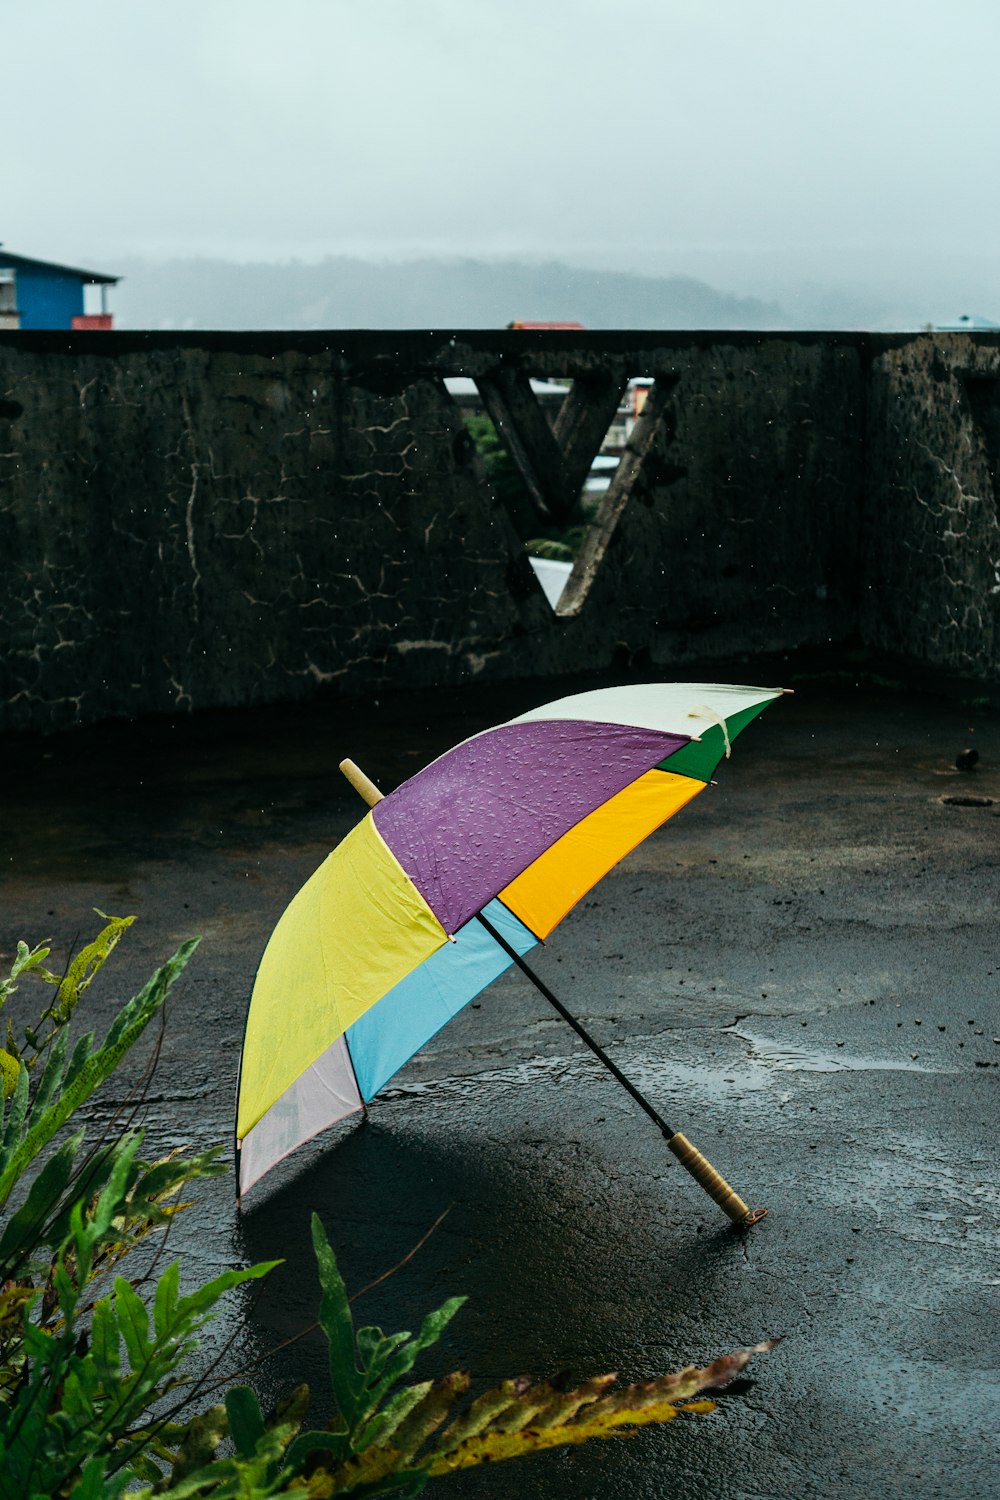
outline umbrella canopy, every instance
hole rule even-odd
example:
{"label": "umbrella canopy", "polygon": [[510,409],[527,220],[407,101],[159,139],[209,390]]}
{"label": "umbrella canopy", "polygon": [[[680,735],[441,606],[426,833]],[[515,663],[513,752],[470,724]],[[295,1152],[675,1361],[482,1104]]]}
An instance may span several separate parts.
{"label": "umbrella canopy", "polygon": [[782,690],[698,683],[631,686],[582,693],[550,703],[455,746],[378,803],[301,888],[274,929],[258,970],[247,1018],[239,1084],[236,1129],[241,1193],[295,1147],[365,1104],[420,1047],[515,960],[474,917],[481,912],[520,956],[547,937],[562,918],[620,859],[706,786],[734,738]]}

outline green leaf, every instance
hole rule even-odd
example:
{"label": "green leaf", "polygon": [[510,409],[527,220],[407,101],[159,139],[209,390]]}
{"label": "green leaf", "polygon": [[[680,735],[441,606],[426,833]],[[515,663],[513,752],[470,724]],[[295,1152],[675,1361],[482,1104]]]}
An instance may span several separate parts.
{"label": "green leaf", "polygon": [[174,1317],[179,1294],[180,1262],[172,1262],[159,1278],[154,1298],[154,1329],[157,1339],[162,1340],[168,1336]]}
{"label": "green leaf", "polygon": [[15,960],[10,972],[11,981],[16,979],[28,964],[32,956],[27,944],[22,939],[17,942],[17,950]]}
{"label": "green leaf", "polygon": [[[73,1192],[63,1200],[57,1213],[46,1228],[45,1243],[56,1250],[72,1233],[72,1214],[74,1206],[81,1206],[85,1211],[80,1226],[86,1241],[88,1263],[109,1241],[124,1246],[135,1241],[128,1228],[132,1215],[132,1186],[143,1168],[132,1159],[142,1133],[123,1136],[98,1150],[85,1161],[81,1171],[72,1184]],[[111,1196],[109,1213],[107,1191],[124,1152],[126,1154],[123,1177]],[[136,1238],[142,1228],[142,1224],[136,1226]]]}
{"label": "green leaf", "polygon": [[409,1332],[401,1332],[387,1336],[383,1334],[381,1328],[367,1327],[358,1330],[356,1334],[356,1345],[359,1362],[364,1372],[367,1382],[370,1386],[381,1374],[390,1355],[410,1338]]}
{"label": "green leaf", "polygon": [[229,1432],[239,1457],[247,1459],[254,1457],[260,1440],[265,1433],[265,1426],[258,1398],[250,1388],[245,1386],[235,1386],[225,1393],[225,1406],[228,1419]]}
{"label": "green leaf", "polygon": [[417,1455],[429,1437],[446,1419],[457,1396],[465,1392],[469,1385],[469,1376],[463,1372],[456,1372],[433,1384],[431,1388],[398,1425],[393,1436],[393,1446],[400,1451],[403,1464],[408,1466],[417,1462]]}
{"label": "green leaf", "polygon": [[133,1453],[128,1460],[128,1466],[133,1476],[152,1485],[157,1486],[162,1482],[163,1474],[159,1466],[144,1452]]}
{"label": "green leaf", "polygon": [[102,1298],[95,1304],[91,1319],[90,1355],[100,1379],[106,1383],[114,1382],[120,1374],[120,1337],[118,1325],[109,1298]]}
{"label": "green leaf", "polygon": [[312,1460],[319,1453],[330,1453],[332,1465],[336,1466],[344,1462],[352,1450],[348,1434],[344,1431],[332,1431],[327,1428],[302,1432],[290,1443],[284,1456],[282,1473],[289,1475],[297,1475],[308,1460]]}
{"label": "green leaf", "polygon": [[25,941],[18,941],[15,959],[8,979],[0,980],[0,1010],[8,997],[17,987],[17,980],[24,973],[36,969],[41,970],[42,961],[47,957],[50,949],[42,944],[30,951]]}
{"label": "green leaf", "polygon": [[90,1227],[92,1242],[96,1245],[107,1233],[115,1219],[121,1214],[126,1194],[126,1185],[133,1171],[134,1161],[143,1139],[142,1130],[120,1137],[108,1154],[111,1168],[104,1186],[90,1216]]}
{"label": "green leaf", "polygon": [[393,1435],[397,1427],[410,1412],[433,1388],[433,1380],[427,1380],[399,1391],[387,1401],[382,1410],[369,1420],[361,1432],[357,1445],[361,1451],[376,1444],[383,1445]]}
{"label": "green leaf", "polygon": [[173,1458],[169,1489],[165,1492],[173,1497],[177,1483],[210,1463],[227,1432],[226,1411],[224,1405],[214,1405],[188,1422],[185,1427],[181,1444]]}
{"label": "green leaf", "polygon": [[329,1365],[332,1389],[338,1410],[349,1428],[353,1428],[361,1412],[367,1379],[356,1364],[353,1320],[345,1286],[334,1255],[318,1215],[314,1212],[311,1219],[312,1238],[322,1290],[319,1320],[329,1346]]}
{"label": "green leaf", "polygon": [[63,1321],[68,1330],[72,1325],[80,1298],[80,1287],[84,1278],[81,1275],[80,1282],[72,1275],[63,1258],[59,1257],[54,1263],[51,1272],[51,1280]]}
{"label": "green leaf", "polygon": [[419,1495],[427,1483],[428,1475],[424,1468],[409,1469],[404,1466],[401,1454],[393,1448],[372,1448],[352,1455],[333,1472],[330,1487],[325,1493],[334,1495],[348,1493],[366,1497],[385,1494],[409,1497]]}
{"label": "green leaf", "polygon": [[88,1033],[80,1037],[74,1048],[63,1082],[63,1086],[67,1087],[73,1083],[90,1055],[93,1037],[93,1033]]}
{"label": "green leaf", "polygon": [[141,1369],[151,1351],[148,1314],[144,1304],[128,1281],[119,1276],[114,1280],[114,1310],[119,1330],[123,1339],[133,1371]]}
{"label": "green leaf", "polygon": [[[164,1500],[192,1500],[196,1497],[209,1497],[213,1500],[265,1500],[280,1492],[284,1500],[309,1500],[310,1493],[318,1495],[324,1492],[303,1486],[291,1486],[280,1477],[273,1479],[268,1476],[280,1463],[283,1439],[279,1431],[266,1433],[261,1450],[251,1461],[237,1458],[212,1459],[204,1466],[178,1476],[166,1485],[157,1487],[156,1494]],[[138,1491],[134,1500],[151,1500],[152,1491]]]}
{"label": "green leaf", "polygon": [[186,1319],[196,1314],[200,1316],[209,1311],[225,1292],[249,1280],[262,1278],[283,1262],[277,1260],[257,1264],[251,1267],[226,1270],[194,1292],[180,1299],[177,1309],[178,1316]]}
{"label": "green leaf", "polygon": [[24,1203],[10,1219],[0,1239],[0,1279],[16,1276],[20,1268],[16,1263],[26,1254],[32,1254],[40,1243],[45,1243],[45,1223],[52,1217],[62,1194],[70,1182],[77,1155],[85,1134],[83,1127],[66,1140],[48,1160],[32,1184]]}
{"label": "green leaf", "polygon": [[[447,1454],[469,1439],[479,1435],[507,1414],[530,1386],[531,1382],[525,1378],[507,1380],[480,1395],[445,1431],[435,1451],[436,1456]],[[588,1383],[588,1399],[593,1400],[613,1382],[615,1376],[602,1376]]]}
{"label": "green leaf", "polygon": [[463,1296],[449,1299],[437,1310],[427,1315],[417,1336],[399,1347],[388,1360],[381,1378],[369,1388],[368,1397],[363,1415],[367,1416],[376,1410],[383,1398],[398,1381],[411,1370],[420,1353],[439,1339],[443,1330],[468,1299]]}
{"label": "green leaf", "polygon": [[205,1178],[223,1175],[230,1170],[230,1162],[224,1158],[221,1147],[215,1146],[194,1155],[170,1156],[153,1163],[143,1165],[143,1173],[136,1189],[146,1201],[168,1196],[186,1183],[197,1178]]}
{"label": "green leaf", "polygon": [[91,1458],[86,1462],[79,1478],[74,1485],[70,1493],[70,1500],[116,1500],[123,1494],[129,1479],[128,1474],[110,1475],[106,1473],[105,1455],[99,1455]]}
{"label": "green leaf", "polygon": [[101,1082],[111,1074],[163,1003],[171,986],[191,956],[198,939],[186,943],[154,974],[140,993],[127,1002],[115,1020],[102,1047],[87,1059],[71,1085],[63,1089],[58,1097],[36,1122],[34,1108],[29,1112],[33,1123],[12,1152],[0,1177],[0,1206],[4,1203],[24,1170]]}
{"label": "green leaf", "polygon": [[68,1042],[68,1033],[60,1032],[56,1038],[47,1057],[39,1080],[36,1086],[31,1109],[36,1118],[45,1111],[63,1083],[65,1071],[65,1059]]}

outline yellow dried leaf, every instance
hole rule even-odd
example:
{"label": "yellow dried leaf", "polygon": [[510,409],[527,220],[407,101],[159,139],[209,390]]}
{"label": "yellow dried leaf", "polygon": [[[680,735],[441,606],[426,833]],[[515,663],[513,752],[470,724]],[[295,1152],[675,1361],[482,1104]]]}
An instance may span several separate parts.
{"label": "yellow dried leaf", "polygon": [[4,1099],[9,1098],[15,1090],[20,1073],[20,1064],[17,1059],[4,1049],[0,1049],[0,1084]]}
{"label": "yellow dried leaf", "polygon": [[616,1390],[609,1390],[615,1375],[598,1376],[572,1392],[560,1393],[544,1382],[533,1385],[527,1381],[507,1382],[482,1396],[443,1433],[438,1444],[418,1461],[432,1477],[489,1462],[495,1462],[567,1444],[581,1444],[592,1439],[629,1436],[641,1425],[668,1422],[680,1414],[703,1414],[716,1409],[711,1399],[691,1400],[700,1392],[725,1385],[744,1369],[752,1357],[774,1347],[775,1339],[725,1355],[702,1368],[689,1366],[679,1372]]}
{"label": "yellow dried leaf", "polygon": [[333,1489],[327,1493],[336,1493],[359,1486],[376,1483],[403,1469],[402,1453],[395,1447],[370,1447],[351,1457],[332,1474]]}
{"label": "yellow dried leaf", "polygon": [[[545,1427],[528,1427],[518,1432],[491,1432],[467,1440],[449,1453],[432,1459],[427,1471],[434,1478],[465,1468],[508,1459],[559,1446],[581,1444],[592,1439],[628,1435],[641,1425],[670,1422],[683,1408],[664,1400],[639,1409],[629,1406],[604,1411],[596,1417],[587,1416],[571,1423]],[[713,1402],[697,1403],[699,1409],[712,1409]]]}
{"label": "yellow dried leaf", "polygon": [[94,940],[83,948],[71,961],[64,976],[58,983],[57,994],[51,1012],[58,1020],[64,1022],[68,1020],[80,998],[105,961],[117,946],[125,932],[136,920],[134,915],[123,918],[110,917],[95,907],[96,912],[107,924]]}

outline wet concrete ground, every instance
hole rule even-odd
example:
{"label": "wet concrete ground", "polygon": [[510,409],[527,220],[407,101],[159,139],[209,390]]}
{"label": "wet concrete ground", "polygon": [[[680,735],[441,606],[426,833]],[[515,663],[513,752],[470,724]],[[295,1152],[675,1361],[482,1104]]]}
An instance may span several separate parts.
{"label": "wet concrete ground", "polygon": [[[462,1365],[483,1382],[522,1372],[649,1376],[779,1332],[788,1336],[714,1416],[447,1480],[444,1495],[769,1500],[833,1496],[987,1496],[996,1493],[998,1263],[996,1126],[999,1047],[1000,716],[953,695],[922,696],[890,686],[855,689],[808,676],[741,738],[718,782],[618,868],[534,955],[537,968],[677,1128],[683,1128],[768,1220],[741,1238],[673,1162],[654,1128],[521,978],[507,976],[393,1080],[364,1125],[304,1151],[234,1211],[231,1177],[207,1184],[173,1236],[194,1276],[252,1258],[286,1257],[260,1301],[234,1299],[215,1330],[214,1351],[233,1338],[223,1367],[247,1366],[269,1397],[304,1377],[322,1389],[323,1346],[314,1335],[271,1357],[273,1347],[314,1319],[317,1297],[306,1232],[310,1209],[320,1211],[351,1287],[361,1287],[402,1258],[446,1208],[446,1220],[409,1265],[357,1304],[363,1320],[407,1328],[451,1293],[471,1296],[442,1345],[417,1367],[429,1376]],[[91,907],[140,918],[87,1002],[98,1027],[184,937],[204,939],[170,1004],[162,1056],[147,1110],[155,1147],[228,1139],[243,1011],[261,948],[286,901],[361,812],[335,767],[349,753],[387,789],[455,740],[554,694],[524,685],[493,693],[382,705],[351,715],[332,705],[120,726],[44,741],[8,740],[3,799],[2,946],[53,936],[59,951],[92,931]],[[954,756],[969,744],[980,750],[975,772],[959,773]]]}

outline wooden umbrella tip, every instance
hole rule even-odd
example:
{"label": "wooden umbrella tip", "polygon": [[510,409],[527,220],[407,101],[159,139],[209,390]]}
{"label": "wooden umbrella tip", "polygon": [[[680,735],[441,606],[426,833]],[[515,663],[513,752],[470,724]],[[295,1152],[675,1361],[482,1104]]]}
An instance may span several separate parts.
{"label": "wooden umbrella tip", "polygon": [[370,807],[374,806],[383,798],[383,794],[365,773],[349,758],[345,758],[339,764],[339,769],[354,789]]}

